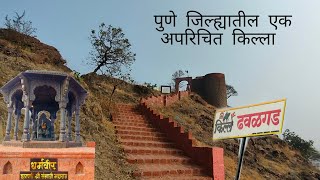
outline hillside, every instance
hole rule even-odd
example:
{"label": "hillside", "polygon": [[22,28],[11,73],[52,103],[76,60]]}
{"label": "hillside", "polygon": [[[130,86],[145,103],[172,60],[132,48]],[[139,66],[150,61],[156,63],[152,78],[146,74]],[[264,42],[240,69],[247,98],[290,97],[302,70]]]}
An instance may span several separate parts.
{"label": "hillside", "polygon": [[[116,136],[114,126],[110,119],[108,108],[109,95],[112,90],[111,79],[104,76],[93,74],[87,74],[78,78],[79,81],[89,93],[85,104],[81,110],[81,134],[83,141],[96,141],[96,170],[95,175],[96,179],[133,179],[132,173],[135,167],[126,163],[124,152],[119,143]],[[248,145],[243,172],[243,179],[315,179],[320,178],[320,172],[316,170],[296,151],[292,149],[284,142],[277,137],[270,136],[261,138],[252,138]],[[72,70],[65,66],[66,62],[55,48],[42,43],[38,40],[34,38],[25,36],[15,32],[2,29],[0,29],[0,87],[21,72],[27,70],[48,70],[61,71],[72,74]],[[193,95],[165,108],[156,107],[158,111],[167,116],[173,117],[180,124],[193,133],[199,144],[219,146],[225,148],[225,161],[226,175],[227,179],[232,179],[235,173],[236,167],[236,158],[238,150],[238,144],[236,140],[231,140],[212,142],[211,137],[213,115],[215,108],[209,105],[197,95]],[[123,83],[116,92],[113,100],[113,104],[116,102],[136,104],[143,97],[158,93],[141,86]],[[2,142],[5,126],[5,122],[7,117],[6,106],[1,95],[0,97],[0,141]]]}
{"label": "hillside", "polygon": [[[96,179],[132,179],[131,173],[134,167],[128,165],[124,158],[124,153],[117,140],[113,124],[109,120],[109,112],[106,111],[110,93],[113,87],[110,83],[110,79],[105,77],[91,74],[87,74],[80,78],[80,82],[89,93],[85,104],[81,110],[81,135],[84,141],[96,141],[96,171],[95,173]],[[55,48],[44,44],[35,38],[24,36],[16,32],[0,29],[0,86],[2,86],[8,81],[23,71],[28,70],[49,70],[60,71],[68,73],[73,73],[70,69],[64,65],[66,62]],[[133,86],[124,82],[119,88],[114,96],[114,102],[137,103],[139,99],[145,95],[149,95],[148,90],[141,86]],[[0,95],[0,141],[2,142],[5,131],[5,124],[7,116],[7,110],[2,95]],[[20,128],[19,135],[22,133]],[[18,41],[22,39],[22,43]]]}
{"label": "hillside", "polygon": [[[276,136],[266,136],[262,137],[251,138],[248,144],[245,154],[244,164],[242,172],[242,178],[247,180],[248,179],[320,179],[320,172],[312,166],[301,155],[298,151],[294,150],[285,142]],[[183,99],[167,107],[154,107],[158,112],[166,117],[174,118],[176,121],[188,131],[191,131],[197,140],[199,145],[224,147],[225,153],[225,161],[226,179],[232,179],[236,172],[239,143],[235,140],[228,140],[212,141],[213,123],[213,115],[216,108],[208,104],[199,96],[196,94],[191,94],[191,96]]]}

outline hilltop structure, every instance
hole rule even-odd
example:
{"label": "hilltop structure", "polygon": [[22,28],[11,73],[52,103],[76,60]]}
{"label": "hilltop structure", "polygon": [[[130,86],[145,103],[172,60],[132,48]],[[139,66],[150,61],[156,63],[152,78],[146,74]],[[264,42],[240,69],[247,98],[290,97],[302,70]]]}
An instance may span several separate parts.
{"label": "hilltop structure", "polygon": [[179,90],[179,83],[183,81],[187,81],[188,82],[187,89],[197,93],[198,94],[210,104],[218,108],[227,107],[227,100],[226,87],[225,78],[224,74],[220,73],[211,73],[204,76],[197,77],[193,80],[192,77],[184,77],[176,78],[175,81],[175,89],[177,93]]}

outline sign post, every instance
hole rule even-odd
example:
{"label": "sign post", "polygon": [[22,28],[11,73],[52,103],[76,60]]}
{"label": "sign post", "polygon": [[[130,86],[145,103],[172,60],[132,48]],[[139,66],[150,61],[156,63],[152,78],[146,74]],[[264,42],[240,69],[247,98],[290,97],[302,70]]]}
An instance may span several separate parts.
{"label": "sign post", "polygon": [[213,138],[214,140],[221,139],[242,138],[240,143],[239,150],[239,159],[237,173],[235,178],[236,180],[240,179],[240,176],[243,159],[247,141],[250,137],[267,135],[278,134],[282,134],[282,129],[284,118],[286,103],[286,99],[279,100],[257,104],[252,105],[233,108],[225,109],[220,109],[216,111],[214,119]]}
{"label": "sign post", "polygon": [[249,140],[249,136],[248,138],[246,137],[244,137],[240,139],[239,153],[238,158],[238,164],[237,171],[236,175],[235,180],[239,180],[240,178],[241,171],[242,167],[243,159],[246,147],[247,140]]}

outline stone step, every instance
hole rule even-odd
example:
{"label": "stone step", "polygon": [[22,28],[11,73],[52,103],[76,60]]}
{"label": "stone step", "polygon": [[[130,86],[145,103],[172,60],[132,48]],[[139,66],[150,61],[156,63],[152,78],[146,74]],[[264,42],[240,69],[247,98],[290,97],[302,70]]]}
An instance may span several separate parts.
{"label": "stone step", "polygon": [[113,122],[117,123],[118,122],[134,123],[149,123],[149,121],[145,119],[123,119],[125,118],[121,119],[115,118],[114,117]]}
{"label": "stone step", "polygon": [[116,133],[122,135],[132,135],[141,136],[139,135],[144,136],[156,136],[160,137],[165,135],[163,133],[155,132],[138,131],[132,130],[120,130],[116,129]]}
{"label": "stone step", "polygon": [[174,148],[170,148],[150,147],[143,147],[127,146],[123,145],[122,147],[124,148],[125,153],[132,154],[138,154],[143,155],[152,154],[156,155],[157,154],[178,154],[182,155],[183,153],[182,151]]}
{"label": "stone step", "polygon": [[117,116],[113,117],[113,120],[121,120],[119,121],[128,120],[144,120],[148,121],[148,119],[144,117],[140,117],[130,116]]}
{"label": "stone step", "polygon": [[138,114],[129,114],[125,113],[127,114],[118,114],[114,117],[118,118],[116,117],[121,118],[135,118],[146,119],[146,116],[145,116]]}
{"label": "stone step", "polygon": [[178,155],[149,155],[144,155],[130,154],[127,156],[127,160],[129,163],[140,164],[146,163],[147,164],[187,164],[192,162],[190,158],[184,156]]}
{"label": "stone step", "polygon": [[116,114],[114,115],[119,116],[127,115],[134,116],[143,116],[139,111],[135,110],[127,111],[129,110],[118,110]]}
{"label": "stone step", "polygon": [[204,173],[202,169],[198,166],[194,165],[176,164],[161,164],[161,166],[160,166],[156,164],[137,164],[137,166],[138,170],[134,172],[134,175],[138,177],[154,177],[173,176],[190,176],[203,175]]}
{"label": "stone step", "polygon": [[137,131],[152,132],[157,132],[157,129],[149,127],[143,127],[127,126],[117,125],[114,127],[118,130],[132,130]]}
{"label": "stone step", "polygon": [[113,121],[113,123],[117,126],[126,126],[141,127],[153,127],[151,126],[153,125],[148,122],[139,123],[129,122]]}
{"label": "stone step", "polygon": [[175,147],[173,143],[169,142],[150,141],[142,140],[121,140],[121,143],[124,145],[128,146],[143,147],[158,147],[169,148],[173,148]]}
{"label": "stone step", "polygon": [[135,177],[143,179],[169,179],[180,180],[184,179],[193,180],[207,180],[212,178],[204,174],[204,172],[202,168],[194,164],[190,158],[184,155],[184,152],[176,148],[174,143],[168,141],[165,134],[158,131],[145,116],[143,116],[135,106],[119,105],[119,112],[113,120],[117,134],[127,157],[127,162],[136,165],[137,169],[134,173]]}
{"label": "stone step", "polygon": [[141,118],[145,118],[145,116],[140,114],[141,113],[133,112],[121,112],[117,114],[117,117],[122,117],[120,118],[127,117],[134,117]]}
{"label": "stone step", "polygon": [[158,141],[166,141],[167,139],[164,135],[162,136],[145,136],[139,135],[141,136],[131,135],[124,135],[126,134],[122,135],[118,134],[118,136],[119,136],[121,140],[127,139],[136,140],[143,140]]}

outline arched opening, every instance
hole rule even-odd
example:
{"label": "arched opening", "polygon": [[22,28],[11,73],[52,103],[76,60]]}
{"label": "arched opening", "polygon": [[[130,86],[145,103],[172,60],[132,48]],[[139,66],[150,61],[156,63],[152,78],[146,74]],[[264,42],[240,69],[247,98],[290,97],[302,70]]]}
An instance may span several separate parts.
{"label": "arched opening", "polygon": [[36,117],[33,118],[33,128],[34,128],[33,132],[34,136],[33,140],[55,140],[54,132],[55,126],[53,121],[54,121],[52,114],[54,114],[59,110],[59,106],[58,102],[54,101],[57,93],[56,91],[53,87],[45,85],[44,86],[40,86],[35,88],[34,91],[35,99],[33,103],[33,110],[32,114]]}
{"label": "arched opening", "polygon": [[3,170],[3,174],[12,174],[12,165],[9,160],[4,166]]}
{"label": "arched opening", "polygon": [[11,101],[13,102],[14,108],[15,109],[14,114],[17,115],[19,113],[21,113],[21,109],[25,106],[24,105],[22,101],[23,91],[20,89],[17,90],[13,93],[11,97]]}
{"label": "arched opening", "polygon": [[188,82],[185,80],[181,81],[179,83],[179,91],[186,91],[187,89]]}
{"label": "arched opening", "polygon": [[55,89],[49,86],[46,85],[37,87],[34,89],[35,99],[33,105],[37,110],[38,108],[38,112],[42,110],[45,110],[50,112],[50,110],[54,109],[58,110],[59,107],[58,102],[55,101],[55,98],[57,93]]}
{"label": "arched opening", "polygon": [[73,92],[69,92],[68,95],[68,103],[66,108],[67,112],[67,121],[66,125],[67,133],[67,139],[70,141],[72,141],[73,137],[72,137],[74,133],[71,132],[74,132],[74,124],[72,120],[73,112],[75,108],[76,100],[76,98]]}
{"label": "arched opening", "polygon": [[17,101],[22,103],[22,101],[23,91],[20,89],[17,90],[12,94],[11,99],[14,103],[15,102]]}
{"label": "arched opening", "polygon": [[15,125],[13,126],[14,132],[14,140],[18,140],[18,135],[19,137],[22,133],[22,131],[19,132],[19,129],[22,129],[23,125],[23,121],[20,121],[21,115],[22,114],[21,110],[23,109],[24,105],[24,103],[22,101],[23,91],[21,89],[17,89],[12,95],[11,97],[11,101],[13,102],[14,111],[13,114],[14,120],[11,122]]}
{"label": "arched opening", "polygon": [[74,106],[76,98],[75,97],[75,96],[73,92],[69,92],[68,95],[68,103],[66,109],[71,111],[72,110],[72,106]]}
{"label": "arched opening", "polygon": [[52,120],[50,118],[50,113],[47,111],[40,111],[37,115],[37,120],[33,123],[36,123],[34,127],[36,127],[36,133],[37,131],[36,138],[37,140],[41,140],[50,139],[52,138],[53,124]]}
{"label": "arched opening", "polygon": [[76,174],[84,174],[84,169],[82,168],[84,168],[82,164],[81,163],[80,161],[76,166]]}
{"label": "arched opening", "polygon": [[192,83],[192,77],[179,77],[181,78],[176,78],[175,81],[175,89],[176,93],[179,91],[191,91],[191,85],[192,87],[191,81]]}

